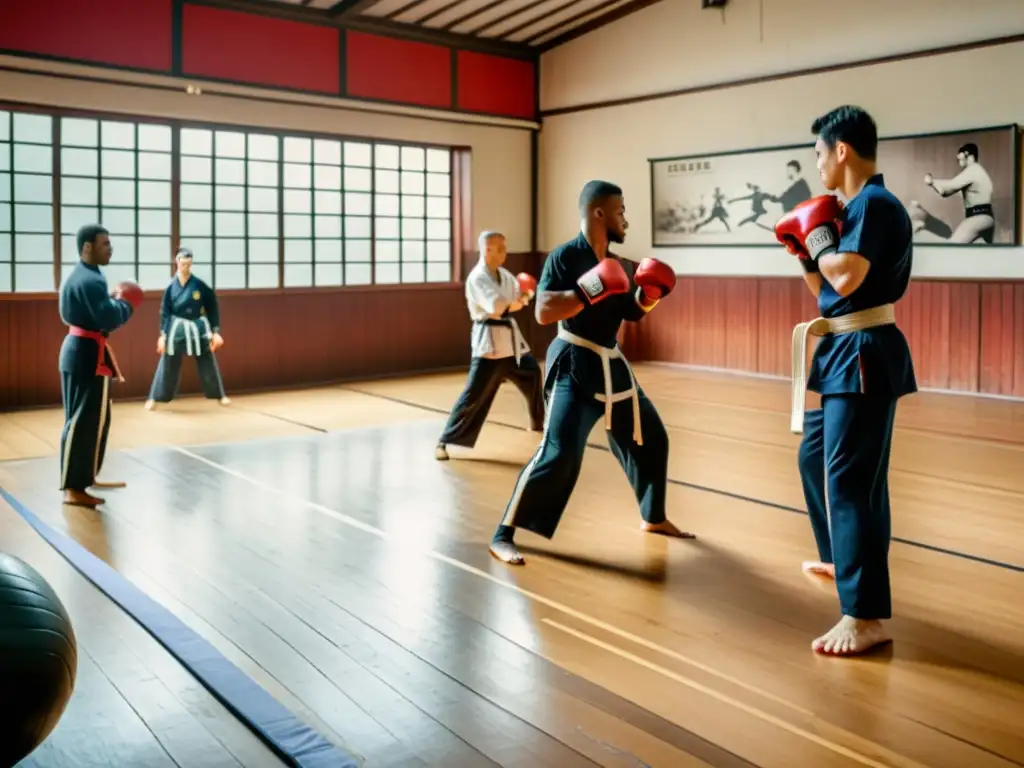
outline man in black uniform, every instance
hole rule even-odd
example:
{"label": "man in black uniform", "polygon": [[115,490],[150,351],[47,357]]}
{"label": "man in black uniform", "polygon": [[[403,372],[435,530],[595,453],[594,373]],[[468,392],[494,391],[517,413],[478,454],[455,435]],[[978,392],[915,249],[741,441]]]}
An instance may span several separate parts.
{"label": "man in black uniform", "polygon": [[192,273],[193,254],[188,248],[180,248],[176,256],[177,273],[165,290],[161,307],[161,331],[157,344],[157,351],[161,356],[145,407],[151,411],[157,402],[168,403],[173,399],[180,380],[181,366],[184,356],[194,356],[205,396],[210,399],[218,399],[223,406],[229,404],[214,353],[222,344],[218,303],[213,289]]}
{"label": "man in black uniform", "polygon": [[513,540],[515,528],[524,528],[547,538],[552,538],[578,478],[588,437],[596,421],[604,415],[611,449],[626,473],[639,504],[645,531],[690,539],[665,518],[668,451],[668,435],[653,404],[646,398],[616,342],[622,320],[639,321],[675,286],[675,270],[653,259],[643,259],[631,281],[620,260],[608,251],[610,242],[623,243],[627,226],[622,189],[605,181],[590,181],[584,186],[579,199],[581,234],[548,254],[538,286],[535,315],[540,324],[559,323],[558,336],[548,348],[545,379],[546,421],[540,445],[520,475],[490,546],[491,554],[506,563],[519,566],[525,562]]}
{"label": "man in black uniform", "polygon": [[86,489],[97,484],[96,476],[104,458],[110,425],[109,382],[111,377],[119,376],[116,361],[107,342],[108,335],[126,322],[143,299],[143,292],[136,283],[122,281],[109,296],[107,282],[99,267],[109,264],[113,251],[107,230],[97,225],[81,227],[77,235],[80,260],[61,287],[59,298],[59,312],[62,322],[70,328],[60,350],[58,366],[61,373],[65,421],[61,439],[61,485],[65,503],[95,507],[104,501],[88,493]]}

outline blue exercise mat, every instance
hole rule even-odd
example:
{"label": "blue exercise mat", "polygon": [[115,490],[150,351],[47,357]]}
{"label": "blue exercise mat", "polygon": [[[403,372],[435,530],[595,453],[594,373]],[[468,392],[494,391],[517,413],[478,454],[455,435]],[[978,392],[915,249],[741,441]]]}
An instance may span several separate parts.
{"label": "blue exercise mat", "polygon": [[207,640],[191,629],[167,609],[152,599],[117,571],[72,539],[49,526],[0,486],[0,495],[49,543],[85,577],[130,615],[199,680],[215,697],[259,737],[287,764],[304,768],[357,768],[357,762],[296,716],[220,653]]}

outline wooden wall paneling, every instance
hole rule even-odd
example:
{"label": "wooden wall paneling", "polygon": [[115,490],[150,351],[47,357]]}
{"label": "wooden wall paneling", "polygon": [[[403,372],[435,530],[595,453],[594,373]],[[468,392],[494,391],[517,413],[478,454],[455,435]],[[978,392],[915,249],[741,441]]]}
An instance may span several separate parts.
{"label": "wooden wall paneling", "polygon": [[[816,302],[799,278],[739,278],[679,276],[676,289],[644,322],[623,329],[621,344],[632,361],[662,361],[779,376],[790,376],[790,349],[793,325],[818,316]],[[897,319],[910,344],[920,387],[1024,397],[1024,283],[920,280],[913,282],[905,298],[897,306]]]}
{"label": "wooden wall paneling", "polygon": [[791,368],[791,343],[793,326],[802,320],[802,311],[810,295],[802,280],[782,279],[763,279],[757,281],[758,290],[757,343],[756,373],[770,375],[789,375]]}
{"label": "wooden wall paneling", "polygon": [[[897,306],[897,321],[908,341],[915,360],[915,372],[920,386],[930,386],[929,381],[944,381],[948,379],[948,371],[944,372],[941,363],[934,367],[939,369],[931,376],[929,357],[933,350],[940,360],[944,359],[948,360],[948,310],[945,314],[947,320],[942,328],[934,324],[935,316],[942,314],[941,310],[943,306],[948,306],[948,290],[945,296],[941,295],[944,287],[940,284],[912,284],[906,296]],[[930,337],[932,329],[936,331],[935,338]],[[937,307],[939,312],[932,311]]]}
{"label": "wooden wall paneling", "polygon": [[[468,365],[470,324],[465,306],[464,287],[459,283],[429,285],[373,286],[325,290],[222,292],[219,297],[225,345],[217,354],[227,392],[307,385],[337,380],[399,374]],[[57,356],[66,331],[59,318],[56,295],[0,297],[0,345],[9,364],[0,369],[0,410],[59,404],[61,395]],[[159,293],[151,293],[130,322],[110,336],[126,381],[112,392],[117,399],[146,397],[158,360],[155,349],[159,328]],[[536,356],[542,359],[555,332],[554,326],[538,326],[531,311],[525,311],[517,319]],[[514,274],[523,271],[539,277],[544,255],[533,253],[512,253],[505,264]],[[193,364],[183,365],[180,394],[201,392]],[[469,266],[475,263],[476,254],[465,254]]]}
{"label": "wooden wall paneling", "polygon": [[[739,279],[730,279],[725,284],[725,313],[721,320],[727,343],[723,344],[725,368],[749,371],[756,371],[759,345],[759,285],[754,281]],[[749,329],[747,333],[733,334],[732,330],[737,327]]]}
{"label": "wooden wall paneling", "polygon": [[15,388],[15,369],[17,361],[12,347],[13,343],[13,327],[10,319],[12,302],[0,302],[0,402],[11,402],[14,396]]}
{"label": "wooden wall paneling", "polygon": [[1014,373],[1014,388],[1012,394],[1018,397],[1024,397],[1024,282],[1014,285],[1014,346],[1015,350]]}
{"label": "wooden wall paneling", "polygon": [[[360,288],[335,291],[280,291],[226,292],[219,297],[226,345],[217,355],[228,392],[320,383],[333,380],[417,372],[469,364],[469,325],[461,284],[433,285]],[[56,296],[0,299],[0,341],[6,342],[4,354],[11,362],[0,376],[0,410],[23,407],[59,405],[61,395],[57,358],[66,330],[58,317]],[[151,293],[136,315],[110,338],[126,381],[117,385],[113,395],[118,399],[146,397],[158,360],[155,349],[159,326],[159,296]],[[180,392],[184,394],[200,392],[193,365],[185,363]]]}
{"label": "wooden wall paneling", "polygon": [[[221,299],[226,345],[218,357],[229,392],[319,383],[334,380],[416,372],[467,364],[469,323],[461,283],[424,286],[381,286],[322,291],[225,292]],[[676,290],[640,323],[625,323],[619,340],[630,361],[656,360],[781,376],[790,374],[790,344],[793,325],[817,315],[813,300],[800,279],[679,277]],[[921,387],[1024,397],[1024,283],[916,281],[898,309],[898,321],[909,339]],[[0,372],[0,409],[59,404],[61,393],[56,358],[65,332],[57,316],[56,296],[0,298],[0,343],[9,362]],[[111,337],[127,381],[114,391],[118,398],[146,396],[157,361],[155,350],[159,305],[156,295],[151,295],[130,323]],[[543,358],[557,328],[537,325],[531,310],[516,317],[536,357]],[[514,273],[525,271],[539,278],[545,256],[541,253],[510,253],[506,266]],[[193,365],[183,369],[182,394],[200,391]],[[463,273],[476,261],[476,253],[464,253],[459,265]]]}
{"label": "wooden wall paneling", "polygon": [[949,379],[938,388],[966,391],[978,391],[980,370],[981,318],[981,286],[975,283],[949,282],[949,289]]}
{"label": "wooden wall paneling", "polygon": [[981,286],[980,391],[992,394],[1009,395],[1014,392],[1015,357],[1015,286],[1011,284],[986,284]]}

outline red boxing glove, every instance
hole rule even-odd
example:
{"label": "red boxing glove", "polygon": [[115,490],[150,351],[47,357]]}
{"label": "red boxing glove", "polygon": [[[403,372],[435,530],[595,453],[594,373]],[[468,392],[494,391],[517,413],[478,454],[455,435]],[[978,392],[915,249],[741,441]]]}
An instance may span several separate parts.
{"label": "red boxing glove", "polygon": [[123,300],[129,304],[134,312],[142,302],[144,297],[143,290],[140,285],[132,281],[123,281],[116,286],[112,295],[113,298]]}
{"label": "red boxing glove", "polygon": [[667,265],[653,258],[645,258],[640,263],[635,273],[634,280],[641,289],[645,298],[649,302],[657,301],[670,293],[675,286],[676,278],[674,270]]}
{"label": "red boxing glove", "polygon": [[527,295],[532,299],[535,296],[537,288],[537,280],[532,276],[526,273],[519,273],[516,277],[520,292]]}
{"label": "red boxing glove", "polygon": [[592,305],[612,295],[626,293],[630,290],[630,283],[629,278],[621,264],[614,258],[608,257],[601,260],[599,264],[580,277],[576,286],[576,292],[585,305]]}
{"label": "red boxing glove", "polygon": [[789,252],[799,257],[806,272],[818,272],[817,260],[820,256],[834,253],[838,250],[841,225],[842,206],[838,198],[832,195],[823,195],[803,202],[781,217],[775,226],[776,238],[786,247]]}

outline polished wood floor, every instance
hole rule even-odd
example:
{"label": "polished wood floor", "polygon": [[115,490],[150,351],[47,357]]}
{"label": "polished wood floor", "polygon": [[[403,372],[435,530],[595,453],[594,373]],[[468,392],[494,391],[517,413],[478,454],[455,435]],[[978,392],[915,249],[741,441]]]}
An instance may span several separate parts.
{"label": "polished wood floor", "polygon": [[[1010,766],[1024,763],[1024,403],[921,393],[905,401],[899,414],[891,478],[896,541],[892,547],[896,644],[883,655],[853,661],[816,658],[809,641],[837,618],[834,592],[800,575],[799,561],[814,554],[795,469],[796,437],[788,434],[786,383],[645,365],[636,372],[669,427],[672,443],[669,498],[671,519],[701,536],[693,543],[640,535],[635,502],[598,426],[564,524],[552,543],[526,535],[528,567],[509,570],[487,556],[486,546],[519,470],[536,444],[517,392],[502,390],[477,449],[437,463],[432,450],[444,416],[464,381],[460,375],[442,375],[237,398],[229,409],[191,398],[150,414],[137,403],[116,403],[107,478],[128,481],[97,514],[61,507],[54,483],[61,413],[41,410],[0,416],[0,483],[50,523],[73,536],[174,612],[294,711],[370,766],[511,766]],[[82,579],[9,509],[0,508],[3,546],[37,565],[66,599],[84,650],[76,695],[53,735],[30,765],[276,765],[154,641]]]}

